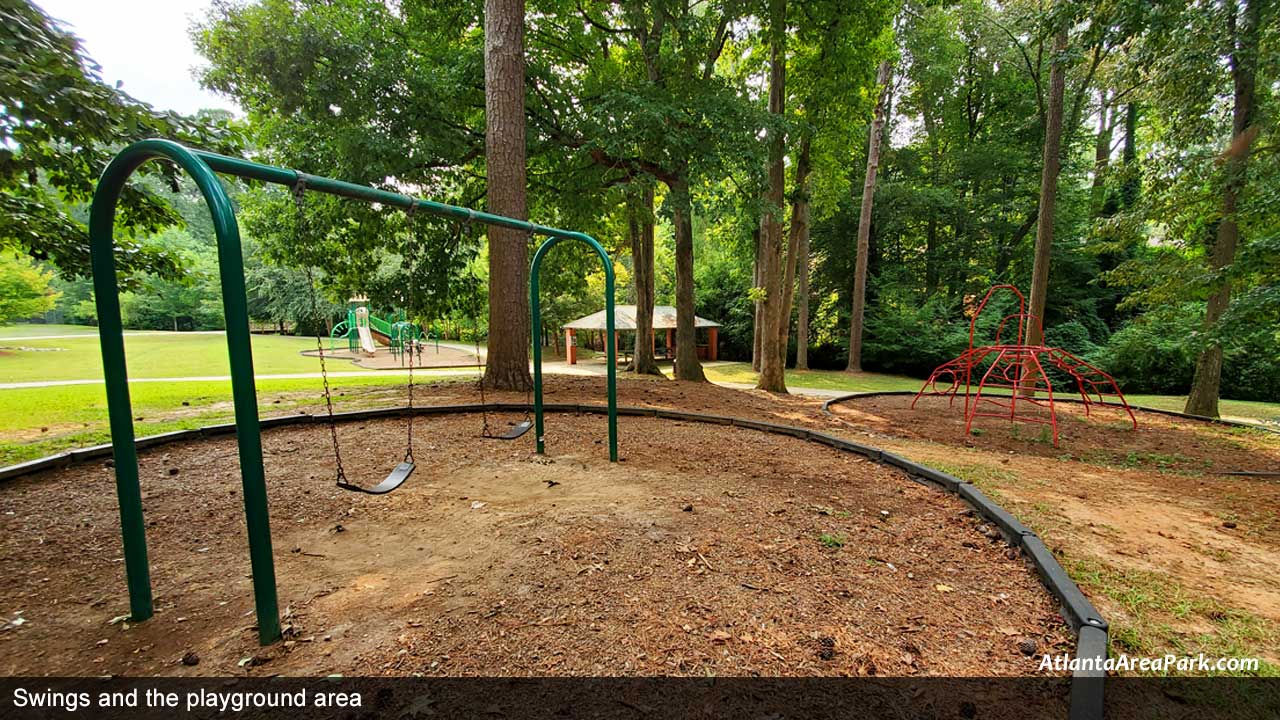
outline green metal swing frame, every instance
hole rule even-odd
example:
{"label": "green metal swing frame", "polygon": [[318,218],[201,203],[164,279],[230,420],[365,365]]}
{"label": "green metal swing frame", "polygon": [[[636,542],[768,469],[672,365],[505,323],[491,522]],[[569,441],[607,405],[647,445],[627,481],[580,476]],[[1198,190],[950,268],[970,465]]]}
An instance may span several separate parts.
{"label": "green metal swing frame", "polygon": [[[530,297],[532,328],[540,328],[539,270],[549,249],[566,240],[585,242],[600,258],[604,273],[607,316],[607,354],[608,433],[610,461],[617,462],[616,349],[614,345],[614,274],[611,260],[601,244],[589,235],[460,207],[193,149],[168,140],[149,139],[127,146],[109,163],[99,179],[90,210],[90,250],[114,462],[131,617],[136,623],[150,618],[154,611],[120,306],[115,257],[114,224],[118,200],[130,176],[146,161],[161,159],[172,161],[192,177],[209,207],[216,235],[238,448],[259,640],[264,646],[280,639],[281,633],[251,345],[241,242],[234,207],[216,174],[220,173],[292,188],[303,179],[308,190],[427,213],[446,218],[514,229],[549,238],[536,250],[531,264]],[[533,342],[534,402],[537,453],[545,453],[541,347]]]}

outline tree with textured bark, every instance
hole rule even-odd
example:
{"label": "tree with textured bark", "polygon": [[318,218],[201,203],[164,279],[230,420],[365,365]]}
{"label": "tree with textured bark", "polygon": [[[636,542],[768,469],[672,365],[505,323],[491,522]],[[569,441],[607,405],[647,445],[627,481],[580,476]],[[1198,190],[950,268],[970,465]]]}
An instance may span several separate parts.
{"label": "tree with textured bark", "polygon": [[1119,195],[1119,205],[1127,209],[1132,208],[1137,201],[1140,188],[1140,178],[1137,163],[1137,143],[1136,139],[1138,124],[1139,110],[1137,102],[1130,102],[1125,109],[1125,136],[1122,153],[1123,164],[1126,175],[1121,187]]}
{"label": "tree with textured bark", "polygon": [[676,254],[676,356],[673,373],[678,380],[705,381],[697,353],[695,318],[693,215],[695,207],[691,186],[707,173],[722,173],[726,165],[754,156],[753,129],[759,126],[756,112],[739,87],[715,71],[735,27],[751,19],[751,4],[729,0],[712,4],[691,0],[620,0],[609,2],[583,2],[546,7],[554,16],[557,40],[539,51],[552,59],[555,70],[533,78],[532,91],[543,101],[532,119],[539,131],[560,144],[570,155],[593,163],[610,175],[627,181],[646,176],[664,184],[668,191],[659,212],[672,220]]}
{"label": "tree with textured bark", "polygon": [[[1038,204],[1037,229],[1028,313],[1037,318],[1043,319],[1048,290],[1049,271],[1053,238],[1056,200],[1061,162],[1060,149],[1063,131],[1063,109],[1067,66],[1068,28],[1063,24],[1054,35],[1043,147],[1040,199]],[[1037,345],[1043,342],[1042,322],[1032,322],[1025,337],[1028,344]]]}
{"label": "tree with textured bark", "polygon": [[1098,125],[1095,137],[1094,168],[1091,189],[1091,213],[1097,217],[1107,212],[1107,198],[1106,177],[1108,173],[1112,148],[1112,137],[1116,118],[1112,108],[1114,98],[1107,89],[1103,88],[1099,94]]}
{"label": "tree with textured bark", "polygon": [[673,201],[672,221],[674,228],[675,241],[677,326],[676,331],[676,356],[674,364],[674,375],[677,380],[705,382],[706,378],[696,352],[695,295],[694,291],[692,205],[688,183],[682,178],[669,183]]}
{"label": "tree with textured bark", "polygon": [[1191,388],[1184,410],[1188,414],[1218,417],[1223,358],[1222,344],[1212,337],[1230,304],[1231,280],[1225,273],[1234,261],[1240,240],[1240,224],[1237,215],[1240,198],[1248,180],[1247,171],[1251,150],[1259,131],[1257,124],[1257,81],[1260,33],[1268,0],[1241,0],[1227,3],[1227,20],[1230,48],[1228,58],[1233,94],[1230,144],[1220,157],[1224,178],[1222,185],[1221,214],[1210,253],[1210,269],[1218,279],[1206,306],[1203,324],[1204,334],[1209,340],[1199,354]]}
{"label": "tree with textured bark", "polygon": [[[486,178],[487,208],[489,212],[527,220],[525,137],[524,61],[524,0],[485,0],[485,36]],[[489,246],[489,331],[484,382],[487,387],[506,390],[524,390],[531,384],[528,367],[530,328],[528,297],[528,236],[525,232],[490,226],[488,230]]]}
{"label": "tree with textured bark", "polygon": [[796,361],[795,367],[799,370],[809,370],[808,358],[810,311],[810,284],[809,280],[811,256],[811,206],[807,164],[811,149],[807,140],[800,151],[806,165],[804,174],[801,173],[801,166],[797,165],[797,179],[796,198],[793,203],[792,218],[792,231],[797,237],[797,253],[795,265],[798,286],[796,290],[797,318],[796,338],[797,342]]}
{"label": "tree with textured bark", "polygon": [[655,360],[653,344],[653,313],[655,302],[655,286],[654,248],[655,234],[654,207],[654,191],[652,185],[644,184],[639,191],[628,196],[626,209],[628,230],[632,259],[632,280],[635,291],[636,305],[636,339],[632,362],[628,370],[635,373],[664,377]]}
{"label": "tree with textured bark", "polygon": [[[1280,109],[1273,92],[1275,64],[1267,62],[1280,39],[1275,1],[1222,0],[1200,3],[1160,3],[1153,6],[1154,19],[1133,49],[1144,83],[1126,108],[1124,159],[1119,211],[1099,227],[1105,239],[1119,243],[1127,258],[1102,278],[1109,286],[1127,289],[1117,308],[1143,313],[1118,332],[1147,364],[1124,369],[1124,354],[1111,361],[1130,384],[1149,392],[1150,360],[1167,347],[1177,350],[1177,379],[1156,391],[1170,393],[1187,392],[1186,412],[1208,416],[1219,413],[1218,396],[1272,401],[1280,391],[1274,330],[1280,323],[1280,239],[1270,230],[1280,225],[1280,206],[1272,189],[1280,185],[1274,125],[1265,121]],[[1191,377],[1190,388],[1176,382]]]}
{"label": "tree with textured bark", "polygon": [[781,342],[786,322],[785,277],[786,249],[783,244],[783,204],[785,197],[785,153],[786,149],[783,117],[785,109],[786,47],[786,0],[769,0],[768,22],[769,28],[770,71],[768,108],[775,122],[768,130],[768,158],[764,218],[761,229],[761,278],[764,291],[761,306],[763,329],[761,337],[760,372],[756,388],[773,392],[786,392],[785,373],[786,345]]}
{"label": "tree with textured bark", "polygon": [[842,3],[817,1],[795,6],[787,48],[786,107],[790,128],[790,223],[783,264],[783,318],[780,326],[779,349],[786,353],[793,311],[797,312],[796,368],[807,369],[810,337],[809,279],[811,234],[814,218],[822,219],[848,197],[847,152],[863,125],[858,118],[872,108],[866,98],[875,96],[875,68],[894,43],[890,20],[897,3],[867,2],[858,15],[847,14]]}
{"label": "tree with textured bark", "polygon": [[779,350],[781,354],[781,364],[785,367],[798,268],[801,261],[800,252],[802,243],[806,243],[809,230],[810,200],[810,176],[812,172],[812,136],[803,132],[795,155],[794,186],[792,192],[790,222],[787,234],[788,240],[785,248],[782,293],[782,321],[779,327]]}
{"label": "tree with textured bark", "polygon": [[752,286],[753,306],[753,329],[752,370],[759,373],[761,364],[761,344],[764,326],[764,321],[759,289],[763,287],[761,244],[764,219],[762,215],[752,229],[753,267],[753,282]]}
{"label": "tree with textured bark", "polygon": [[850,372],[861,372],[865,306],[871,219],[883,138],[890,100],[892,71],[892,63],[887,59],[880,63],[877,75],[879,98],[869,132],[867,162],[858,223],[848,361],[846,370]]}

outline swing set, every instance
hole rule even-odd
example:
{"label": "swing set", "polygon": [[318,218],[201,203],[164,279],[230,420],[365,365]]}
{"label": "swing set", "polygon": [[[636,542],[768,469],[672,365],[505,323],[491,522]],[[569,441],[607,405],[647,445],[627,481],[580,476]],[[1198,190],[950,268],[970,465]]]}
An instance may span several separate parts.
{"label": "swing set", "polygon": [[[408,359],[406,422],[406,447],[402,462],[396,465],[382,482],[368,487],[351,482],[347,477],[342,459],[336,419],[334,415],[331,389],[328,379],[326,358],[322,337],[319,333],[322,312],[318,300],[313,272],[308,265],[306,273],[313,326],[317,328],[315,336],[317,354],[319,358],[326,411],[326,421],[330,434],[336,473],[336,484],[340,489],[372,495],[386,494],[396,489],[406,481],[417,467],[413,451],[414,393],[414,354],[411,347],[402,355]],[[529,396],[526,396],[526,411],[524,419],[506,432],[494,433],[490,427],[484,394],[483,367],[480,361],[478,332],[476,342],[478,385],[481,401],[482,428],[481,437],[488,439],[516,440],[533,426],[529,413]],[[295,247],[303,247],[307,240],[309,224],[305,212],[306,178],[300,177],[291,189],[296,211],[293,240]],[[417,204],[413,203],[405,210],[408,227],[414,238],[413,251],[421,250],[417,238],[415,221]],[[407,286],[409,308],[414,306],[414,272],[411,266]],[[455,245],[461,240],[464,231],[460,222],[453,237]],[[407,321],[396,325],[412,327]],[[465,225],[469,229],[472,221],[469,217]]]}
{"label": "swing set", "polygon": [[[254,377],[241,241],[234,208],[216,174],[220,173],[291,188],[300,221],[304,221],[304,198],[308,190],[405,210],[411,222],[418,211],[466,224],[479,223],[518,230],[547,238],[535,251],[530,270],[530,311],[533,328],[541,327],[538,274],[547,252],[565,240],[588,244],[602,262],[607,320],[607,352],[608,448],[611,462],[618,462],[616,376],[614,337],[614,272],[607,251],[589,235],[244,160],[193,149],[168,140],[149,139],[127,146],[110,162],[99,179],[90,210],[90,252],[102,354],[131,619],[137,623],[153,616],[153,604],[132,412],[127,373],[115,257],[114,224],[118,201],[133,171],[149,160],[170,160],[192,177],[210,210],[216,237],[240,468],[259,641],[267,646],[281,637],[258,408]],[[317,336],[328,425],[335,459],[337,486],[344,490],[374,495],[386,494],[403,484],[416,467],[413,451],[413,359],[409,362],[405,457],[381,482],[368,486],[348,480],[343,466],[321,338]],[[536,453],[545,454],[541,346],[533,342],[533,381],[524,421],[503,433],[491,432],[480,379],[483,423],[482,437],[514,441],[534,426]],[[318,308],[311,268],[307,269],[313,312]]]}

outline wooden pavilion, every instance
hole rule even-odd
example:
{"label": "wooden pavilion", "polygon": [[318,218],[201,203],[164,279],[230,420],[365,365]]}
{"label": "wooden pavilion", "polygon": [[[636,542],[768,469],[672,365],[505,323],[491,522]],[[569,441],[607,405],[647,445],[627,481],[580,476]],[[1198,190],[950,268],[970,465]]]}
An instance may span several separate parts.
{"label": "wooden pavilion", "polygon": [[[564,327],[568,364],[577,364],[577,332],[582,331],[603,334],[606,330],[606,313],[602,310],[567,323]],[[657,357],[657,338],[659,331],[665,331],[665,357],[672,358],[675,352],[676,309],[671,306],[654,306],[652,332],[650,341]],[[705,331],[706,344],[700,342],[697,349],[698,357],[703,360],[714,361],[718,356],[718,329],[721,324],[695,315],[695,329]],[[615,346],[621,349],[620,337],[623,332],[636,332],[636,305],[617,305],[615,309]]]}

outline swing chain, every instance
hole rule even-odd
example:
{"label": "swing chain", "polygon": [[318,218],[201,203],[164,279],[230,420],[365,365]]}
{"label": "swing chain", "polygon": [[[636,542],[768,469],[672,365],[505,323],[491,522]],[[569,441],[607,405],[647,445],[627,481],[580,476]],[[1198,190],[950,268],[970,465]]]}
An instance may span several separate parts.
{"label": "swing chain", "polygon": [[[347,481],[340,451],[330,385],[328,379],[323,343],[319,333],[320,323],[322,319],[315,286],[313,271],[310,264],[305,264],[312,315],[312,321],[317,329],[315,336],[317,352],[320,360],[324,396],[331,441],[336,464],[336,481],[339,486],[347,485]],[[295,228],[295,246],[302,246],[303,225],[305,221],[305,202],[306,180],[300,173],[292,189],[292,194],[296,209]]]}
{"label": "swing chain", "polygon": [[[492,438],[493,434],[489,424],[487,402],[485,394],[484,366],[481,359],[480,344],[480,331],[478,319],[479,312],[477,308],[470,313],[473,326],[478,389],[481,407],[482,423],[481,438]],[[456,236],[455,246],[459,244],[463,234],[470,235],[475,212],[468,208],[468,215],[466,220],[458,223]],[[473,287],[472,300],[478,291],[478,278],[472,276],[472,280],[477,281]]]}
{"label": "swing chain", "polygon": [[[414,389],[414,361],[413,346],[406,346],[405,342],[404,333],[413,334],[413,324],[407,321],[405,326],[401,328],[401,350],[408,353],[408,400],[407,441],[404,462],[409,463],[415,463],[413,452]],[[416,257],[409,265],[409,273],[407,298],[410,314],[414,311],[414,293]],[[411,238],[416,240],[415,227],[415,215],[418,201],[414,200],[409,206],[406,212]],[[416,337],[412,340],[416,345]],[[415,248],[409,250],[413,252]]]}
{"label": "swing chain", "polygon": [[479,331],[479,325],[475,315],[473,315],[476,363],[478,376],[478,389],[480,398],[482,419],[482,428],[481,437],[486,438],[492,438],[493,436],[489,425],[488,418],[487,402],[485,397],[484,368],[481,361]]}

